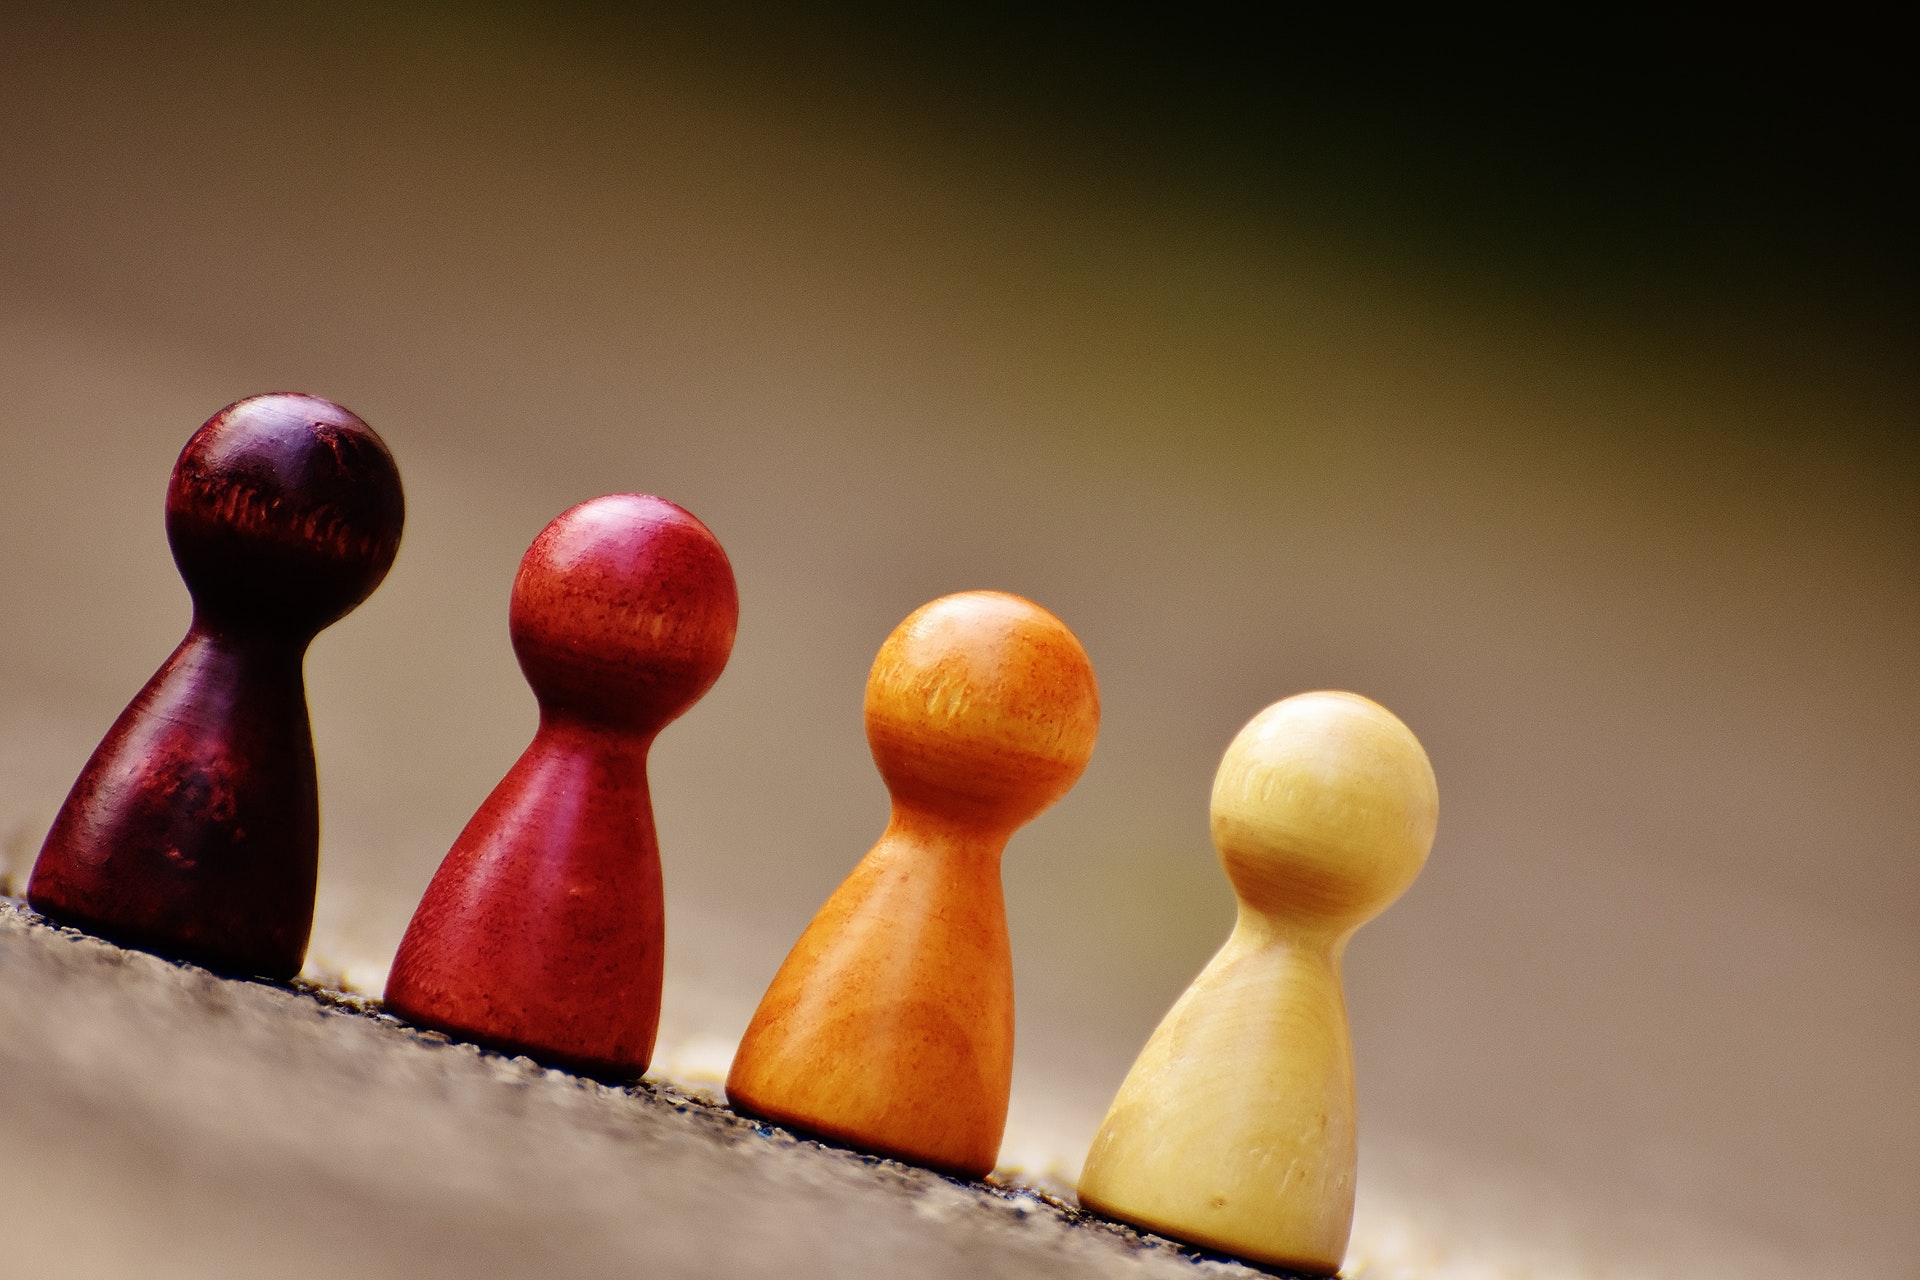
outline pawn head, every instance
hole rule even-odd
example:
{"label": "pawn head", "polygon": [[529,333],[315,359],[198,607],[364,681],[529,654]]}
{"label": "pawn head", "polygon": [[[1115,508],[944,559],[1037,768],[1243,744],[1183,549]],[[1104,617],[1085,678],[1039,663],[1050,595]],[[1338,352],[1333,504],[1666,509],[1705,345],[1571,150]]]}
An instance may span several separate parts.
{"label": "pawn head", "polygon": [[885,641],[871,669],[865,699],[866,729],[875,761],[896,802],[1009,830],[1032,819],[1064,795],[1084,771],[1093,748],[1099,723],[1099,695],[1090,661],[1075,635],[1051,613],[1016,595],[978,590],[947,596],[916,609]]}
{"label": "pawn head", "polygon": [[579,504],[552,520],[524,555],[513,586],[509,620],[511,640],[523,671],[543,709],[622,728],[656,732],[693,705],[715,682],[730,656],[738,619],[738,596],[729,560],[708,528],[680,506],[656,497],[618,493]]}
{"label": "pawn head", "polygon": [[201,618],[230,625],[273,628],[311,635],[349,612],[380,584],[396,556],[404,518],[404,500],[395,461],[380,438],[358,416],[323,398],[283,392],[244,399],[218,412],[190,438],[176,462],[166,498],[166,527],[174,558]]}
{"label": "pawn head", "polygon": [[1361,696],[1342,692],[1313,692],[1281,700],[1262,711],[1235,737],[1220,765],[1212,792],[1211,831],[1226,871],[1243,906],[1262,914],[1320,920],[1337,927],[1353,928],[1383,910],[1409,886],[1423,865],[1435,834],[1438,802],[1436,779],[1425,752],[1410,730],[1387,709]]}

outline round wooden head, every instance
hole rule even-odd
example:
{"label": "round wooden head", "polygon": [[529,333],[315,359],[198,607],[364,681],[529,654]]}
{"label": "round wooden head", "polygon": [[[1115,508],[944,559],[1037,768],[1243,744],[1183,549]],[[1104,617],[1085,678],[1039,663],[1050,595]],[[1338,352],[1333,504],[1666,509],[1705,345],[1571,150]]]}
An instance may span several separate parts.
{"label": "round wooden head", "polygon": [[621,728],[656,732],[693,705],[715,682],[730,656],[738,619],[738,595],[729,560],[708,528],[680,506],[656,497],[620,493],[593,499],[563,512],[544,529],[523,557],[513,588],[509,619],[511,640],[523,671],[543,709]]}
{"label": "round wooden head", "polygon": [[895,801],[941,815],[1010,830],[1032,819],[1064,795],[1084,771],[1094,745],[1099,723],[1099,695],[1090,660],[1074,634],[1049,612],[1018,595],[977,590],[943,597],[917,609],[885,641],[871,670],[865,698],[866,729],[875,761]]}
{"label": "round wooden head", "polygon": [[312,635],[350,611],[380,584],[396,556],[404,518],[404,500],[395,462],[381,439],[355,414],[325,399],[299,393],[258,395],[232,404],[208,420],[187,442],[175,466],[166,499],[166,529],[175,560],[202,620],[232,626],[277,629]]}
{"label": "round wooden head", "polygon": [[1261,711],[1234,739],[1220,765],[1211,796],[1212,835],[1236,894],[1245,906],[1263,914],[1352,928],[1384,910],[1408,887],[1423,866],[1435,834],[1438,804],[1437,785],[1429,759],[1413,733],[1384,706],[1346,692],[1313,692],[1287,698]]}

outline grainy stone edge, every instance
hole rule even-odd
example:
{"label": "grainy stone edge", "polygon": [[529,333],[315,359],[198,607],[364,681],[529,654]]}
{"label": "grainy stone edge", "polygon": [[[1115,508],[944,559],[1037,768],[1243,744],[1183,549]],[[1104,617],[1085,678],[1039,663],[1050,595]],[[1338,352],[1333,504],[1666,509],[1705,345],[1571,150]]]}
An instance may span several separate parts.
{"label": "grainy stone edge", "polygon": [[46,939],[118,953],[175,969],[208,982],[258,987],[309,1001],[323,1015],[358,1019],[378,1027],[383,1034],[433,1048],[457,1045],[509,1074],[537,1074],[563,1078],[588,1095],[598,1094],[615,1107],[635,1106],[677,1118],[727,1146],[760,1141],[781,1149],[807,1151],[846,1167],[857,1168],[876,1183],[920,1194],[939,1187],[990,1214],[1050,1220],[1066,1232],[1095,1234],[1123,1253],[1164,1265],[1186,1263],[1194,1273],[1215,1276],[1271,1276],[1289,1280],[1311,1279],[1204,1251],[1091,1213],[1051,1190],[1021,1180],[1018,1175],[996,1174],[979,1181],[964,1180],[906,1163],[832,1144],[733,1111],[723,1102],[692,1087],[653,1077],[629,1084],[610,1084],[453,1039],[441,1032],[419,1028],[385,1011],[380,999],[299,977],[287,983],[223,977],[193,964],[127,948],[72,927],[47,920],[20,899],[0,895],[0,923]]}

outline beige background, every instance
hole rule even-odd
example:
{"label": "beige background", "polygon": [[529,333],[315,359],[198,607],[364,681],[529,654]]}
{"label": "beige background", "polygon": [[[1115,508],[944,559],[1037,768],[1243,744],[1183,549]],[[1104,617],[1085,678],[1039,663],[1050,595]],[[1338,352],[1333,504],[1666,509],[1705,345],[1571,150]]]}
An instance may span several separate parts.
{"label": "beige background", "polygon": [[18,878],[90,747],[186,626],[159,519],[167,467],[194,426],[238,395],[287,387],[338,398],[388,439],[408,485],[408,532],[388,583],[315,645],[308,667],[326,824],[315,961],[375,990],[414,901],[461,824],[527,741],[534,709],[505,642],[504,600],[520,551],[560,508],[604,491],[653,491],[696,511],[727,545],[742,587],[741,635],[727,675],[658,745],[653,772],[671,912],[664,1068],[691,1077],[720,1070],[773,967],[885,818],[858,718],[865,668],[891,625],[932,595],[984,586],[1031,595],[1081,634],[1103,682],[1104,732],[1084,783],[1010,848],[1005,866],[1021,1011],[1009,1164],[1069,1178],[1134,1050],[1226,931],[1233,907],[1206,840],[1206,794],[1220,750],[1261,705],[1303,688],[1349,687],[1392,706],[1426,742],[1442,785],[1441,833],[1425,876],[1349,953],[1366,1163],[1356,1253],[1415,1276],[1902,1276],[1920,1248],[1920,934],[1920,492],[1913,380],[1870,326],[1652,285],[1608,309],[1389,253],[1323,218],[1256,218],[1138,173],[951,127],[683,34],[615,47],[522,17],[445,12],[406,21],[357,15],[209,22],[131,14],[0,22],[0,600],[0,837]]}

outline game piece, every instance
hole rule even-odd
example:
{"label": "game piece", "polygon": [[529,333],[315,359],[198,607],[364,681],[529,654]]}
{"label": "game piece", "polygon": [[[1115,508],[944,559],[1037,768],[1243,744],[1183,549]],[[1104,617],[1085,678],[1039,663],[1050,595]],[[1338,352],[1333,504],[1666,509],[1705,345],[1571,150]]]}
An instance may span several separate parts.
{"label": "game piece", "polygon": [[195,608],[186,638],[118,718],[83,770],[51,827],[29,881],[28,902],[47,917],[135,946],[235,975],[290,979],[303,964],[315,900],[319,826],[316,771],[303,682],[303,654],[317,634],[364,600],[381,583],[397,552],[405,510],[398,472],[383,441],[354,414],[317,396],[274,394],[242,400],[213,415],[187,442],[172,472],[164,509],[168,541]]}
{"label": "game piece", "polygon": [[664,922],[661,872],[646,764],[653,739],[711,688],[730,656],[738,618],[736,585],[728,559],[709,529],[682,508],[656,497],[620,493],[581,503],[553,520],[526,551],[513,586],[508,624],[513,648],[540,707],[539,727],[531,744],[470,820],[431,881],[398,950],[384,996],[389,1010],[418,1024],[602,1078],[638,1078],[651,1060],[661,1004]]}
{"label": "game piece", "polygon": [[855,1147],[967,1176],[983,1176],[995,1165],[1008,1107],[1014,1023],[1012,964],[1000,880],[1000,857],[1011,834],[1065,795],[1087,766],[1099,724],[1098,692],[1090,662],[1076,637],[1053,615],[1017,595],[980,591],[947,596],[915,610],[886,640],[872,668],[865,697],[865,726],[874,758],[892,798],[891,819],[879,841],[813,919],[772,982],[739,1046],[726,1087],[735,1108]]}
{"label": "game piece", "polygon": [[1425,862],[1437,821],[1438,791],[1428,758],[1413,734],[1384,707],[1352,693],[1320,692],[1290,697],[1263,710],[1234,738],[1217,772],[1211,803],[1212,836],[1240,907],[1231,937],[1162,1021],[1130,1071],[1099,1130],[1079,1182],[1079,1200],[1089,1208],[1179,1240],[1265,1264],[1331,1276],[1342,1264],[1351,1224],[1356,1174],[1356,1129],[1351,1051],[1339,966],[1347,938],[1405,891]]}

